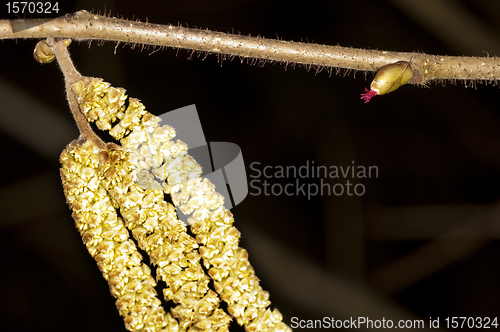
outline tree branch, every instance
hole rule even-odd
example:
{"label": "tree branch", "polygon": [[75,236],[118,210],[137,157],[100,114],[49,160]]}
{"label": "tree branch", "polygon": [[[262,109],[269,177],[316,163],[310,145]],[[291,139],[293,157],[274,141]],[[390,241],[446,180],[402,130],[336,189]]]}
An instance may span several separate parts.
{"label": "tree branch", "polygon": [[74,92],[70,85],[81,78],[81,74],[76,70],[70,57],[64,39],[49,37],[46,42],[53,52],[62,72],[64,76],[67,100],[81,136],[93,142],[96,146],[102,150],[106,150],[107,148],[105,143],[95,134],[82,111],[81,110]]}
{"label": "tree branch", "polygon": [[480,80],[493,83],[500,79],[500,57],[470,57],[436,56],[419,53],[410,53],[369,50],[267,39],[259,37],[251,37],[183,27],[145,23],[96,15],[83,10],[71,15],[52,20],[0,20],[0,39],[61,37],[79,40],[100,40],[182,48],[229,56],[239,56],[242,60],[246,58],[280,62],[287,64],[302,64],[310,66],[368,71],[375,71],[384,66],[399,61],[409,61],[414,72],[414,78],[410,83],[424,83],[434,80]]}

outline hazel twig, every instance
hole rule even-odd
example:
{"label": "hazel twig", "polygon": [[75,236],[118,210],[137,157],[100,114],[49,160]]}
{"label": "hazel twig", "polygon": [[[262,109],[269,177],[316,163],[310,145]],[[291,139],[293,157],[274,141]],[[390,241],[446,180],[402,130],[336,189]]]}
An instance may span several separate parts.
{"label": "hazel twig", "polygon": [[416,75],[412,83],[419,84],[434,80],[480,80],[488,82],[495,82],[500,79],[500,59],[496,57],[472,57],[438,56],[412,52],[408,53],[361,49],[277,40],[246,36],[168,25],[153,24],[102,16],[83,11],[71,15],[52,20],[21,31],[13,32],[11,25],[13,21],[18,25],[32,26],[36,24],[35,20],[0,20],[0,39],[57,37],[70,38],[81,41],[88,40],[99,40],[181,48],[217,54],[232,57],[236,56],[242,59],[257,59],[280,62],[287,64],[300,64],[330,69],[337,68],[365,71],[376,71],[386,65],[400,61],[408,61]]}
{"label": "hazel twig", "polygon": [[36,47],[34,54],[35,60],[43,63],[50,62],[55,58],[57,61],[64,76],[65,82],[66,95],[68,102],[70,108],[78,128],[81,136],[93,142],[95,146],[102,150],[107,150],[106,144],[94,132],[81,110],[71,86],[75,82],[81,78],[81,75],[74,66],[66,46],[70,44],[71,40],[67,39],[49,37],[47,40],[39,42]]}

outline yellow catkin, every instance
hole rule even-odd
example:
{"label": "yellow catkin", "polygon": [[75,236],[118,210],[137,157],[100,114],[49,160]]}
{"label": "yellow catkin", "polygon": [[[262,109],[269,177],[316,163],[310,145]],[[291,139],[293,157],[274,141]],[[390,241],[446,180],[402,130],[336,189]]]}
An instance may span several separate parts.
{"label": "yellow catkin", "polygon": [[207,215],[206,211],[211,211],[213,205],[219,205],[213,201],[221,200],[220,196],[216,195],[215,188],[207,179],[201,181],[192,180],[186,185],[177,187],[178,191],[172,195],[174,203],[178,204],[180,197],[184,204],[189,206],[192,201],[196,202],[193,214],[191,228],[200,246],[199,251],[203,259],[205,267],[214,281],[214,286],[221,299],[228,304],[228,311],[237,321],[239,325],[244,325],[247,331],[291,331],[290,327],[283,323],[281,314],[276,308],[272,311],[268,308],[270,304],[268,292],[264,291],[261,287],[253,269],[248,260],[248,255],[245,249],[239,247],[240,232],[233,225],[234,220],[231,211],[225,210],[222,216],[216,215],[217,218],[205,219]]}
{"label": "yellow catkin", "polygon": [[[114,158],[130,165],[125,167],[134,170],[126,174],[122,166],[123,178],[107,183],[110,195],[119,207],[126,224],[140,245],[149,255],[152,261],[158,268],[157,276],[166,282],[165,298],[180,304],[171,311],[179,320],[181,330],[192,325],[198,329],[214,330],[227,328],[225,313],[218,308],[219,297],[207,287],[209,281],[199,264],[200,255],[218,294],[228,305],[228,312],[248,331],[292,331],[283,321],[278,309],[270,310],[269,294],[262,289],[248,260],[248,253],[239,246],[240,233],[233,225],[232,214],[224,208],[222,196],[215,191],[215,187],[206,179],[199,178],[201,171],[198,164],[187,154],[187,146],[180,141],[172,142],[176,132],[169,126],[158,127],[158,119],[146,111],[138,100],[129,98],[129,107],[125,109],[126,96],[124,89],[112,87],[98,78],[85,78],[73,84],[81,108],[89,121],[96,121],[98,127],[107,131],[129,151],[129,155]],[[190,215],[189,219],[196,241],[187,234],[184,226],[175,216],[174,207],[164,201],[161,189],[172,196],[173,203],[184,213]],[[216,319],[221,319],[225,323],[217,326]],[[158,180],[162,185],[153,186]]]}
{"label": "yellow catkin", "polygon": [[109,159],[114,162],[104,173],[110,175],[105,181],[107,190],[119,209],[127,227],[132,233],[140,248],[148,253],[152,264],[156,266],[157,279],[164,281],[167,286],[164,290],[165,300],[171,300],[178,305],[171,310],[174,317],[178,319],[180,330],[186,330],[192,327],[202,330],[211,331],[227,331],[231,317],[218,307],[220,301],[218,295],[208,287],[210,279],[204,272],[200,263],[200,257],[196,240],[187,234],[186,225],[177,219],[174,207],[163,200],[163,191],[154,189],[145,189],[130,181],[133,176],[133,167],[128,160],[129,156],[126,151],[118,149],[108,151]]}
{"label": "yellow catkin", "polygon": [[83,139],[69,144],[60,156],[61,170],[60,170],[65,196],[70,207],[73,211],[73,215],[76,225],[89,252],[95,260],[104,277],[108,282],[111,294],[116,298],[116,305],[119,312],[124,318],[126,328],[131,331],[178,331],[177,321],[169,314],[165,314],[154,288],[156,283],[148,266],[142,263],[142,257],[131,239],[122,219],[118,217],[112,201],[102,183],[106,176],[101,172],[106,169],[109,161],[91,142]]}

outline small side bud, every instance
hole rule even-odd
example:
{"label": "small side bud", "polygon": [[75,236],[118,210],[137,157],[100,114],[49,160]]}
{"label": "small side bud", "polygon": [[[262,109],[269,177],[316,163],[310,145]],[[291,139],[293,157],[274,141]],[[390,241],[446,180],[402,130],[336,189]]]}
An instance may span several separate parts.
{"label": "small side bud", "polygon": [[33,55],[34,58],[37,62],[42,63],[48,63],[52,62],[55,58],[55,56],[51,48],[47,43],[45,40],[42,40],[37,43],[34,50]]}
{"label": "small side bud", "polygon": [[386,94],[395,90],[401,86],[409,82],[413,75],[410,62],[405,61],[399,61],[380,68],[370,86],[370,90],[365,89],[365,93],[361,95],[361,99],[365,100],[366,104],[370,99],[376,95],[381,95]]}
{"label": "small side bud", "polygon": [[[47,44],[46,40],[42,40],[37,43],[34,50],[33,55],[34,58],[37,62],[42,63],[50,63],[54,61],[55,57],[54,53],[50,46]],[[63,41],[63,45],[67,47],[71,44],[72,39],[64,39]]]}

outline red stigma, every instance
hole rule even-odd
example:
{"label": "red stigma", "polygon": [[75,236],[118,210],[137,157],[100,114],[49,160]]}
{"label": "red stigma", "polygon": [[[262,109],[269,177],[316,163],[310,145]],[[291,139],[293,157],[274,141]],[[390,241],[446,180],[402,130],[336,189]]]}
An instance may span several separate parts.
{"label": "red stigma", "polygon": [[373,97],[377,94],[376,91],[372,90],[368,90],[366,87],[365,90],[366,93],[361,94],[360,100],[361,99],[365,100],[365,103],[368,103],[371,99]]}

